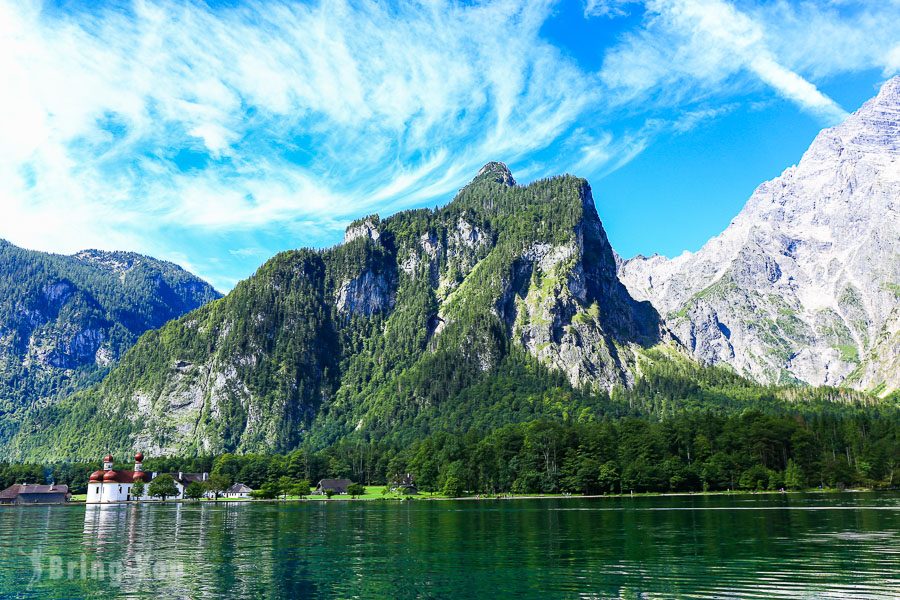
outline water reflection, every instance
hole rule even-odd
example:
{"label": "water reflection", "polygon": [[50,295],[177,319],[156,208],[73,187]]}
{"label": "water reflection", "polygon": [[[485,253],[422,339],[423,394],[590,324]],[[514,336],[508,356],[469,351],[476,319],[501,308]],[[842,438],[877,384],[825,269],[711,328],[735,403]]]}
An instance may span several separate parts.
{"label": "water reflection", "polygon": [[387,598],[534,597],[831,597],[888,598],[900,596],[900,495],[850,494],[838,496],[748,497],[708,497],[472,502],[315,502],[280,504],[219,503],[0,508],[0,598],[13,593],[25,598],[101,598],[114,594],[135,598],[174,597],[383,597]]}

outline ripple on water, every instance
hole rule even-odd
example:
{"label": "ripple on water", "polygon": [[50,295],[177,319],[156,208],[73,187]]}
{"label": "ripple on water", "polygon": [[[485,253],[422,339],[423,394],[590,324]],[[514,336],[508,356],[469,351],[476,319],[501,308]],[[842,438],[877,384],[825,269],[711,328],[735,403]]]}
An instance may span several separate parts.
{"label": "ripple on water", "polygon": [[607,598],[612,597],[757,598],[785,597],[900,598],[897,533],[900,528],[900,495],[841,495],[830,508],[820,495],[810,502],[767,497],[735,498],[581,499],[481,503],[469,502],[239,504],[183,504],[91,507],[87,506],[0,508],[0,597],[45,598],[106,598],[112,593],[134,598],[278,597],[455,598],[492,596],[526,598]]}

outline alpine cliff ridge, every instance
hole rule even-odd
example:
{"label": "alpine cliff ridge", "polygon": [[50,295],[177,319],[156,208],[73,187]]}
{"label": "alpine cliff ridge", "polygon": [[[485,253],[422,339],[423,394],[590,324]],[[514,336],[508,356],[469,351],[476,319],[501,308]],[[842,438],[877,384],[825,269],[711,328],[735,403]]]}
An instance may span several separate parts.
{"label": "alpine cliff ridge", "polygon": [[838,126],[821,131],[797,165],[786,169],[779,177],[760,185],[728,228],[696,252],[669,259],[661,256],[639,257],[619,262],[619,275],[634,297],[651,301],[680,340],[704,363],[727,363],[742,374],[761,382],[851,386],[884,395],[900,387],[900,76],[885,82],[878,94]]}
{"label": "alpine cliff ridge", "polygon": [[[444,208],[405,211],[384,219],[373,214],[348,226],[343,244],[324,250],[301,249],[276,255],[220,301],[206,305],[145,335],[103,382],[33,416],[2,452],[15,457],[90,457],[108,449],[139,448],[154,455],[287,450],[306,442],[329,444],[350,434],[374,437],[419,435],[449,421],[462,428],[499,425],[547,415],[576,414],[585,407],[579,389],[602,391],[633,385],[646,350],[672,341],[650,303],[634,301],[617,277],[615,258],[595,208],[590,186],[585,180],[565,175],[520,186],[503,163],[490,163]],[[485,386],[506,386],[502,397],[484,392]]]}

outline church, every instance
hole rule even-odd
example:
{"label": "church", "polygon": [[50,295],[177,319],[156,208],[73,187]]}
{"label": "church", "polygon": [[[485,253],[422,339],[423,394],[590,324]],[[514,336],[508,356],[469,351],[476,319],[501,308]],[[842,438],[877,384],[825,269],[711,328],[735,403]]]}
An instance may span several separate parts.
{"label": "church", "polygon": [[149,500],[146,484],[143,493],[140,497],[136,497],[131,494],[133,484],[139,480],[148,485],[152,477],[144,473],[142,464],[143,454],[139,452],[134,456],[135,462],[133,471],[113,469],[114,457],[108,454],[103,460],[103,468],[90,474],[86,503],[97,503],[118,502],[136,500]]}
{"label": "church", "polygon": [[[99,503],[122,502],[152,499],[148,494],[148,485],[158,473],[148,473],[143,470],[143,454],[139,451],[134,458],[135,462],[134,470],[113,470],[114,458],[110,453],[103,458],[103,469],[92,472],[89,478],[86,503]],[[188,473],[180,472],[171,474],[178,493],[172,499],[184,499],[187,486],[192,482],[203,483],[209,480],[209,473]],[[145,485],[142,495],[136,496],[132,494],[133,484],[138,481],[142,481]]]}

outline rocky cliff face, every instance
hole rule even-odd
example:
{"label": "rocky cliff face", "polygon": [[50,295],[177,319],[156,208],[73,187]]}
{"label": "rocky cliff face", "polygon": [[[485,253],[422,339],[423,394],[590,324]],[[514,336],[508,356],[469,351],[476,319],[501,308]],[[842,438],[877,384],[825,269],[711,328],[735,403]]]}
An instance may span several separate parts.
{"label": "rocky cliff face", "polygon": [[535,242],[523,250],[520,260],[529,277],[529,285],[514,298],[513,339],[542,361],[566,373],[573,386],[596,385],[608,390],[618,385],[632,385],[637,364],[633,350],[637,347],[653,345],[666,336],[659,328],[658,316],[649,305],[635,302],[616,277],[614,256],[594,207],[589,187],[581,189],[584,217],[575,229],[573,239],[566,243]]}
{"label": "rocky cliff face", "polygon": [[671,260],[660,256],[635,258],[620,263],[619,274],[633,296],[652,301],[681,341],[703,362],[731,364],[740,372],[761,381],[781,383],[799,380],[812,384],[847,385],[883,393],[900,387],[900,146],[900,76],[885,83],[879,94],[838,126],[821,132],[797,165],[789,168],[779,177],[760,186],[727,229],[694,254],[688,253]]}
{"label": "rocky cliff face", "polygon": [[[51,430],[79,432],[67,452],[91,456],[101,447],[139,447],[154,454],[290,449],[311,438],[326,443],[353,432],[376,436],[397,431],[426,431],[437,422],[473,423],[490,411],[492,425],[540,414],[541,407],[492,406],[480,410],[474,405],[485,400],[475,389],[519,368],[529,382],[511,382],[510,386],[527,385],[543,398],[562,385],[570,397],[576,389],[604,390],[633,383],[642,351],[667,338],[650,303],[634,301],[616,276],[615,259],[594,207],[589,184],[575,177],[559,177],[519,187],[504,164],[489,162],[446,208],[403,212],[388,218],[369,217],[349,225],[343,245],[323,251],[302,250],[278,255],[219,302],[203,307],[144,337],[103,383],[70,399],[67,406],[36,416],[34,423],[52,423],[50,430],[37,426],[19,436],[7,453],[20,456],[59,450]],[[96,418],[111,425],[96,428]],[[578,410],[572,399],[566,410]]]}
{"label": "rocky cliff face", "polygon": [[174,265],[136,254],[121,252],[82,251],[73,256],[62,256],[20,249],[0,240],[0,415],[13,413],[24,407],[58,398],[95,380],[133,344],[141,333],[189,311],[218,296],[211,286]]}

